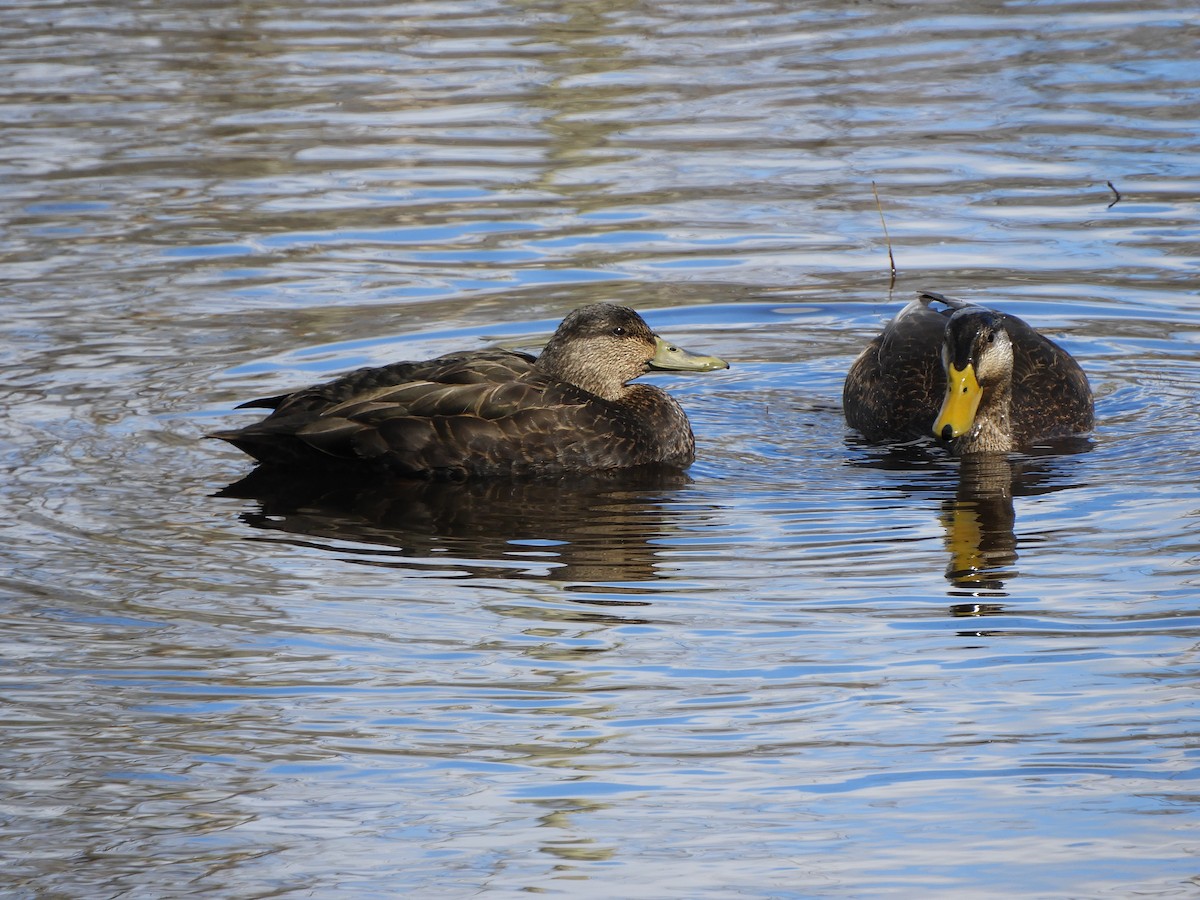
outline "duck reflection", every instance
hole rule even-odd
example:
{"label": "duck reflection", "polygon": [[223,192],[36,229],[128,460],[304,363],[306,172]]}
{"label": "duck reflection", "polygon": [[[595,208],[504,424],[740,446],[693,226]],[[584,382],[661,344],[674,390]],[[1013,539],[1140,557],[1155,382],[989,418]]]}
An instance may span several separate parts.
{"label": "duck reflection", "polygon": [[[1012,460],[1002,453],[976,453],[962,458],[954,497],[943,500],[940,518],[950,559],[946,571],[946,577],[956,589],[971,591],[1001,591],[1007,579],[1016,576],[1015,564],[1018,558],[1013,499],[1016,473]],[[975,609],[970,603],[969,615],[993,610]],[[952,609],[955,614],[963,614],[966,610]]]}
{"label": "duck reflection", "polygon": [[949,558],[945,574],[951,585],[951,595],[976,598],[976,602],[956,604],[949,609],[953,615],[970,616],[995,613],[1004,608],[1000,604],[982,602],[982,598],[1004,596],[1007,583],[1019,574],[1016,564],[1019,557],[1014,498],[1049,494],[1074,487],[1067,463],[1068,456],[1091,449],[1090,440],[1074,438],[1022,454],[972,453],[953,461],[922,446],[888,449],[883,456],[866,458],[860,464],[893,471],[910,472],[916,477],[890,486],[913,495],[929,494],[932,482],[934,496],[942,494],[938,516]]}
{"label": "duck reflection", "polygon": [[[1070,477],[1069,456],[1088,451],[1092,445],[1087,438],[1069,438],[1024,454],[977,453],[963,457],[960,462],[955,496],[943,502],[940,516],[949,557],[946,576],[957,591],[973,595],[992,593],[1001,594],[1008,580],[1017,576],[1018,545],[1014,498],[1044,495],[1068,489],[1077,485]],[[998,611],[998,607],[987,604],[971,603],[951,608],[955,615],[980,615]]]}
{"label": "duck reflection", "polygon": [[[659,579],[656,539],[672,531],[669,496],[691,482],[683,472],[655,468],[628,470],[619,473],[546,480],[481,480],[460,482],[394,481],[383,484],[349,480],[302,481],[293,474],[260,467],[245,478],[223,489],[218,496],[254,499],[262,509],[241,514],[242,520],[257,528],[305,538],[303,543],[345,553],[346,547],[319,543],[326,540],[366,543],[383,549],[356,548],[354,561],[445,574],[515,578],[548,577],[563,581],[586,583],[590,603],[605,605],[640,605],[636,583]],[[612,599],[602,598],[604,583],[622,582]]]}

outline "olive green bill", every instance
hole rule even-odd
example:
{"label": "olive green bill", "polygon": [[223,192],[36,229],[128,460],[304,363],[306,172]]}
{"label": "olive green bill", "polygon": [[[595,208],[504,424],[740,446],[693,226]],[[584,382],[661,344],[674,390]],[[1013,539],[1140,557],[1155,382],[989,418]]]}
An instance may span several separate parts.
{"label": "olive green bill", "polygon": [[719,357],[694,354],[667,342],[656,334],[656,353],[648,364],[655,369],[705,372],[729,368],[729,363]]}

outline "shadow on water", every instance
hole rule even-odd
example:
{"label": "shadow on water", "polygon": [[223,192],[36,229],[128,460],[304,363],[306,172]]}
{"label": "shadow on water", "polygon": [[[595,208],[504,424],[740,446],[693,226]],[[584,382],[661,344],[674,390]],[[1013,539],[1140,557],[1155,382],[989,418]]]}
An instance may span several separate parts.
{"label": "shadow on water", "polygon": [[[938,513],[948,557],[945,577],[951,584],[951,596],[1004,597],[1008,582],[1020,575],[1016,565],[1019,555],[1014,498],[1046,495],[1082,486],[1070,475],[1069,457],[1089,451],[1092,445],[1086,438],[1064,439],[1019,455],[985,453],[971,454],[955,461],[936,454],[924,445],[888,449],[881,455],[864,457],[855,465],[911,474],[917,477],[890,482],[888,488],[913,496],[942,496]],[[950,613],[957,616],[991,615],[1003,611],[1002,603],[971,602],[951,605]]]}
{"label": "shadow on water", "polygon": [[671,534],[670,496],[690,483],[689,476],[676,470],[651,469],[549,480],[485,480],[461,482],[392,481],[384,484],[350,480],[313,479],[311,475],[260,467],[216,496],[254,499],[261,510],[242,513],[241,519],[255,528],[296,536],[290,542],[342,553],[348,548],[330,541],[375,545],[353,548],[355,562],[446,576],[497,577],[550,577],[563,582],[622,583],[612,600],[590,594],[586,602],[604,605],[645,605],[629,596],[640,592],[635,583],[659,579],[656,540]]}

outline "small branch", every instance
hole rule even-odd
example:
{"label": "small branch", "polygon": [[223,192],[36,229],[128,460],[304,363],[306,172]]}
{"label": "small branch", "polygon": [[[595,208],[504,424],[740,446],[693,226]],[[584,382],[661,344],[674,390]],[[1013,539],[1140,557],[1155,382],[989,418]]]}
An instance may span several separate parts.
{"label": "small branch", "polygon": [[871,184],[879,215],[886,243],[890,268],[890,286],[894,286],[897,273],[897,269],[882,207],[877,188],[876,183],[872,180]]}
{"label": "small branch", "polygon": [[1110,202],[1106,208],[1111,208],[1122,200],[1122,196],[1115,186],[1110,179],[1106,184],[1114,195],[1114,200]]}

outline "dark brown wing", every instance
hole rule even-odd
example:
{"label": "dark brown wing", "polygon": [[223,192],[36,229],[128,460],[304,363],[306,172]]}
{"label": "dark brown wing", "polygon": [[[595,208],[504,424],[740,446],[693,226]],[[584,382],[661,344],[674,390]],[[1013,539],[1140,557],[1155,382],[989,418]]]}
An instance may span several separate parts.
{"label": "dark brown wing", "polygon": [[[844,382],[843,407],[847,423],[871,441],[906,440],[929,436],[945,390],[945,375],[941,361],[941,350],[947,319],[952,311],[966,304],[926,292],[906,306],[867,347],[853,363]],[[942,303],[947,309],[933,309],[933,303]]]}
{"label": "dark brown wing", "polygon": [[1014,348],[1014,367],[1012,389],[1012,416],[1014,444],[1026,445],[1040,440],[1089,432],[1095,423],[1092,394],[1085,374],[1077,362],[1066,351],[1015,316],[1005,315],[1004,322]]}
{"label": "dark brown wing", "polygon": [[363,393],[386,387],[418,382],[430,382],[440,384],[502,384],[534,371],[535,357],[517,351],[497,350],[451,353],[426,361],[396,363],[384,366],[358,369],[331,381],[315,385],[287,394],[253,400],[241,404],[236,408],[267,408],[289,413],[306,412],[316,413]]}

